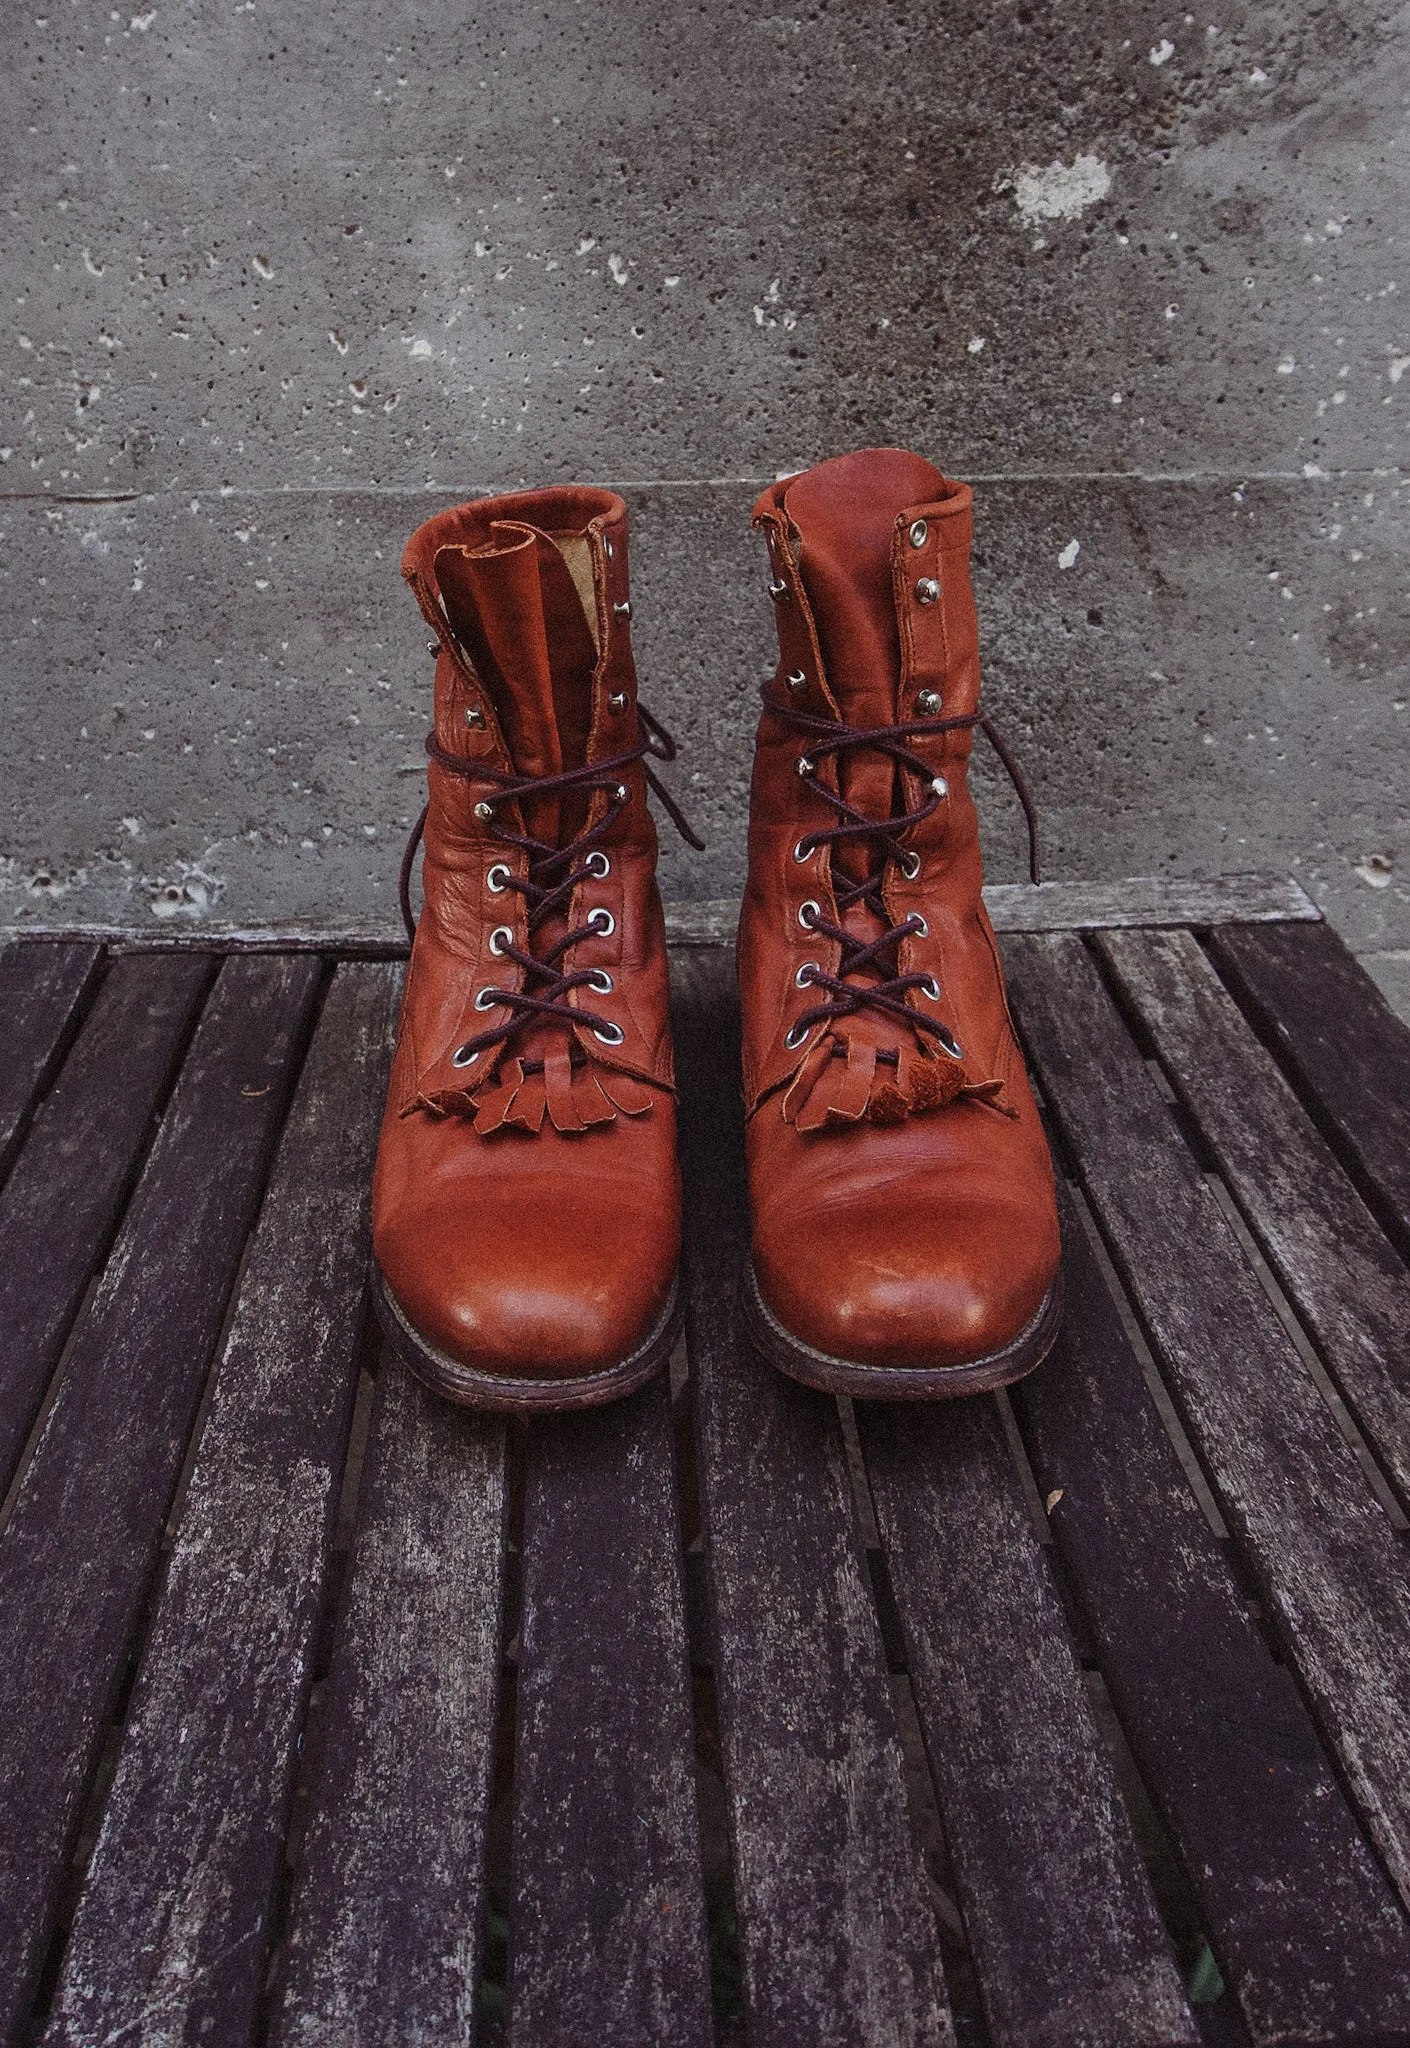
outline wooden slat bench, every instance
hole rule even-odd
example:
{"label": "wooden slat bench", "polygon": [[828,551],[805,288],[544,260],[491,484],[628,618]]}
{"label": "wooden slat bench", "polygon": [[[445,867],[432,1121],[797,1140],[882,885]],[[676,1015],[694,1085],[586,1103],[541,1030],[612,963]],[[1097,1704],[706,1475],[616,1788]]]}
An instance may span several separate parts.
{"label": "wooden slat bench", "polygon": [[1069,1317],[1054,1356],[1010,1395],[928,1407],[837,1404],[771,1373],[744,1343],[734,1295],[747,1230],[727,905],[672,913],[686,1223],[687,1337],[667,1379],[602,1412],[511,1426],[442,1405],[384,1356],[366,1307],[367,1191],[403,969],[385,931],[229,932],[140,944],[116,930],[15,937],[0,962],[0,2045],[387,2048],[475,2043],[601,2048],[1156,2048],[1410,2045],[1410,1036],[1293,884],[1239,880],[993,891],[1014,1004],[1061,1168]]}

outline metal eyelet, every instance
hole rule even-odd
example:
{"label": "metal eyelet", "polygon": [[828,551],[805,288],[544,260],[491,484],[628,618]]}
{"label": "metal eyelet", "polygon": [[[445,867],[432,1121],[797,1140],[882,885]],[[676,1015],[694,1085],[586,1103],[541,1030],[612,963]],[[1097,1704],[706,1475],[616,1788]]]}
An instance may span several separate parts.
{"label": "metal eyelet", "polygon": [[785,1035],[783,1043],[786,1048],[790,1050],[796,1049],[804,1042],[812,1028],[811,1024],[806,1025],[794,1024]]}
{"label": "metal eyelet", "polygon": [[918,519],[911,524],[909,531],[909,538],[911,546],[916,549],[923,547],[928,536],[928,526],[926,520]]}
{"label": "metal eyelet", "polygon": [[816,846],[809,843],[805,837],[796,842],[793,851],[793,858],[796,863],[803,864],[810,859],[817,850]]}
{"label": "metal eyelet", "polygon": [[480,1049],[472,1050],[463,1045],[452,1054],[451,1063],[453,1067],[462,1068],[474,1063],[480,1056]]}
{"label": "metal eyelet", "polygon": [[963,1060],[963,1049],[960,1043],[948,1029],[942,1025],[939,1029],[939,1039],[945,1051],[955,1060]]}
{"label": "metal eyelet", "polygon": [[808,680],[805,672],[800,670],[788,673],[786,680],[788,688],[795,692],[800,692],[806,689]]}
{"label": "metal eyelet", "polygon": [[604,536],[603,542],[606,559],[610,561],[614,558],[615,551],[613,542],[609,536]]}
{"label": "metal eyelet", "polygon": [[931,782],[931,791],[937,798],[943,800],[949,796],[949,787],[947,779],[942,775],[938,775]]}
{"label": "metal eyelet", "polygon": [[427,639],[426,646],[428,652],[438,656],[442,648],[439,639]]}
{"label": "metal eyelet", "polygon": [[467,727],[477,730],[484,729],[486,724],[485,716],[483,710],[477,706],[469,706],[464,709],[464,721]]}
{"label": "metal eyelet", "polygon": [[908,919],[912,935],[919,938],[925,938],[929,936],[929,929],[927,921],[921,913],[912,912]]}
{"label": "metal eyelet", "polygon": [[922,993],[929,999],[933,1001],[940,1001],[941,992],[938,980],[932,975],[927,975],[920,985]]}
{"label": "metal eyelet", "polygon": [[604,1028],[592,1027],[592,1035],[606,1045],[617,1046],[623,1043],[625,1037],[625,1033],[621,1026],[609,1021]]}
{"label": "metal eyelet", "polygon": [[918,693],[916,700],[916,709],[925,716],[934,716],[942,710],[942,699],[940,693],[932,689],[924,689]]}
{"label": "metal eyelet", "polygon": [[820,970],[820,963],[810,961],[802,964],[797,971],[794,978],[795,986],[801,989],[810,986],[815,976]]}
{"label": "metal eyelet", "polygon": [[494,1007],[504,999],[504,991],[494,987],[486,987],[479,992],[475,998],[473,1006],[476,1011],[481,1012],[488,1010]]}
{"label": "metal eyelet", "polygon": [[903,849],[899,857],[899,866],[904,877],[908,880],[914,880],[920,875],[922,865],[921,856],[912,849]]}
{"label": "metal eyelet", "polygon": [[611,872],[611,860],[601,849],[592,849],[585,857],[585,862],[592,874],[599,878],[606,878]]}
{"label": "metal eyelet", "polygon": [[941,587],[937,579],[928,576],[918,579],[915,588],[916,601],[923,606],[933,605],[940,599]]}
{"label": "metal eyelet", "polygon": [[613,609],[616,616],[625,620],[630,620],[632,613],[630,600],[623,600],[614,603]]}
{"label": "metal eyelet", "polygon": [[596,968],[591,971],[587,985],[597,992],[603,994],[611,993],[614,986],[613,977],[604,969]]}
{"label": "metal eyelet", "polygon": [[771,580],[768,586],[768,592],[771,598],[777,603],[787,601],[790,595],[789,587],[785,580]]}
{"label": "metal eyelet", "polygon": [[628,784],[623,783],[616,786],[615,799],[622,804],[629,803],[631,794]]}
{"label": "metal eyelet", "polygon": [[810,776],[814,771],[815,764],[806,754],[799,757],[796,762],[796,772],[801,777]]}
{"label": "metal eyelet", "polygon": [[599,906],[590,913],[587,920],[589,927],[596,933],[602,936],[610,936],[616,930],[616,921],[612,913],[605,907]]}
{"label": "metal eyelet", "polygon": [[512,877],[510,868],[502,863],[496,863],[489,868],[486,874],[486,886],[491,893],[503,893],[508,886]]}
{"label": "metal eyelet", "polygon": [[798,923],[803,929],[812,931],[815,927],[814,920],[821,915],[821,906],[816,900],[806,899],[798,908],[797,917]]}
{"label": "metal eyelet", "polygon": [[608,699],[609,709],[615,713],[619,713],[626,707],[628,699],[626,693],[618,691],[610,694]]}
{"label": "metal eyelet", "polygon": [[503,956],[507,945],[513,944],[514,934],[512,928],[503,926],[494,929],[489,936],[488,947],[491,954],[497,957]]}
{"label": "metal eyelet", "polygon": [[492,802],[485,800],[481,800],[474,805],[474,814],[476,818],[484,822],[490,821],[494,815]]}

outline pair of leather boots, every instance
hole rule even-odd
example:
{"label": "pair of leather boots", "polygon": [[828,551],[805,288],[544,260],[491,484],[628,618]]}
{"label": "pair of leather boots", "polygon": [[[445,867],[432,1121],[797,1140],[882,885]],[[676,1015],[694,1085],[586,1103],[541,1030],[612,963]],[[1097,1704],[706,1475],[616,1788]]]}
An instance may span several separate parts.
{"label": "pair of leather boots", "polygon": [[[981,900],[982,865],[966,767],[980,714],[977,626],[968,573],[972,494],[912,453],[877,449],[833,460],[767,489],[753,511],[768,548],[781,654],[758,728],[738,956],[752,1233],[744,1312],[757,1348],[786,1373],[833,1394],[930,1398],[996,1387],[1031,1370],[1052,1344],[1060,1315],[1059,1241],[1051,1161],[1008,1013],[995,939]],[[631,647],[626,506],[608,491],[566,486],[477,501],[432,518],[408,543],[402,568],[435,635],[437,659],[424,834],[424,904],[413,947],[373,1193],[377,1304],[394,1347],[415,1373],[455,1401],[498,1410],[568,1410],[625,1395],[663,1366],[679,1334],[680,1216],[666,946],[646,790],[661,731],[639,706]]]}

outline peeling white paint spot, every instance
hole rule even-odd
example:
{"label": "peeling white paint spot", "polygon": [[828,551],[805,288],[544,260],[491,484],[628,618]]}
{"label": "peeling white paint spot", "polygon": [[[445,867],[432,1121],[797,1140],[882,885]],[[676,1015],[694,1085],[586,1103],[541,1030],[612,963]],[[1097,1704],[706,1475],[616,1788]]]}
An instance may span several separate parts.
{"label": "peeling white paint spot", "polygon": [[224,881],[196,863],[178,862],[175,878],[141,878],[138,886],[148,893],[150,913],[164,921],[179,918],[198,919],[216,904],[224,888]]}
{"label": "peeling white paint spot", "polygon": [[682,281],[680,275],[670,275],[665,277],[663,281],[666,289],[674,289],[678,287]]}
{"label": "peeling white paint spot", "polygon": [[1075,220],[1088,207],[1105,197],[1111,189],[1111,174],[1105,162],[1094,154],[1081,154],[1068,166],[1057,160],[1045,168],[1026,163],[1004,176],[998,189],[1013,188],[1015,203],[1024,222],[1032,226],[1043,220]]}
{"label": "peeling white paint spot", "polygon": [[1057,558],[1059,569],[1068,570],[1075,565],[1079,555],[1081,546],[1080,541],[1074,538],[1062,549]]}
{"label": "peeling white paint spot", "polygon": [[627,262],[620,254],[613,253],[608,256],[608,268],[614,282],[620,288],[628,282],[629,266]]}
{"label": "peeling white paint spot", "polygon": [[266,280],[272,279],[274,272],[272,264],[267,256],[257,252],[251,259],[251,266],[258,276]]}
{"label": "peeling white paint spot", "polygon": [[1302,474],[1305,479],[1321,478],[1327,474],[1316,462],[1305,462],[1302,467]]}
{"label": "peeling white paint spot", "polygon": [[1296,365],[1295,359],[1290,356],[1283,359],[1277,366],[1277,374],[1284,376],[1290,376],[1295,373]]}
{"label": "peeling white paint spot", "polygon": [[1385,854],[1376,853],[1368,856],[1354,867],[1354,873],[1372,888],[1381,889],[1388,887],[1392,879],[1392,863]]}
{"label": "peeling white paint spot", "polygon": [[433,354],[433,346],[426,337],[414,337],[406,344],[409,348],[409,352],[412,358],[430,358]]}
{"label": "peeling white paint spot", "polygon": [[95,262],[89,249],[85,247],[81,253],[85,269],[91,276],[100,276],[104,274],[105,266]]}
{"label": "peeling white paint spot", "polygon": [[134,838],[140,836],[142,828],[142,822],[139,817],[131,816],[124,816],[120,821],[122,828]]}
{"label": "peeling white paint spot", "polygon": [[130,19],[130,29],[139,33],[145,33],[150,29],[156,18],[157,10],[154,9],[145,14],[135,16]]}
{"label": "peeling white paint spot", "polygon": [[1248,81],[1251,86],[1260,87],[1268,83],[1268,75],[1260,67],[1256,67],[1250,72]]}
{"label": "peeling white paint spot", "polygon": [[1410,367],[1410,355],[1402,355],[1391,358],[1388,369],[1389,379],[1392,384],[1398,384],[1405,373]]}
{"label": "peeling white paint spot", "polygon": [[984,350],[986,343],[985,337],[977,336],[971,338],[967,345],[968,351],[971,355],[978,355]]}
{"label": "peeling white paint spot", "polygon": [[345,355],[348,351],[348,344],[340,331],[334,329],[328,331],[328,338],[340,355]]}
{"label": "peeling white paint spot", "polygon": [[597,247],[597,237],[585,235],[578,240],[576,252],[580,256],[588,253]]}
{"label": "peeling white paint spot", "polygon": [[1156,46],[1149,51],[1148,61],[1154,67],[1163,67],[1175,54],[1175,45],[1166,37]]}

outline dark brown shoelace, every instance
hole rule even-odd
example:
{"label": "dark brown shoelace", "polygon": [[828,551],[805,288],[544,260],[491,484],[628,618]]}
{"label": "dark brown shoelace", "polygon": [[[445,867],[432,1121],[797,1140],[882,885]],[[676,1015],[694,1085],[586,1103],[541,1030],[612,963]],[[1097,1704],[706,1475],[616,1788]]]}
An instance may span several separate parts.
{"label": "dark brown shoelace", "polygon": [[[670,732],[644,707],[637,705],[639,744],[610,757],[543,777],[521,776],[453,755],[440,746],[433,730],[426,737],[426,754],[451,775],[488,785],[492,793],[480,800],[492,809],[498,802],[579,792],[607,792],[611,801],[600,820],[560,846],[505,829],[493,815],[486,821],[497,842],[527,854],[528,874],[517,877],[505,866],[502,887],[520,893],[527,901],[529,938],[567,904],[578,884],[606,871],[603,853],[594,851],[630,802],[630,790],[619,776],[629,765],[648,756],[670,763],[678,751]],[[602,970],[593,967],[564,972],[557,964],[574,945],[603,931],[598,910],[538,953],[502,940],[496,954],[520,968],[523,978],[519,990],[496,988],[494,998],[512,1011],[508,1021],[468,1039],[453,1055],[453,1064],[467,1067],[487,1049],[510,1040],[535,1018],[553,1016],[593,1030],[606,1044],[621,1043],[621,1028],[593,1011],[567,1003],[568,994],[580,988],[602,987]],[[428,799],[411,831],[402,860],[399,882],[401,908],[409,938],[416,936],[410,893],[415,859],[430,808]],[[683,838],[697,851],[705,850],[679,806],[648,765],[645,778]]]}
{"label": "dark brown shoelace", "polygon": [[[800,838],[795,851],[803,859],[823,845],[870,841],[882,854],[871,873],[851,881],[833,869],[833,894],[839,917],[861,903],[886,926],[889,918],[882,893],[888,865],[895,863],[912,876],[918,872],[919,855],[902,843],[905,833],[932,816],[949,795],[943,777],[906,742],[978,727],[991,742],[1017,793],[1028,826],[1030,878],[1036,885],[1040,880],[1036,810],[1020,769],[997,731],[983,711],[863,728],[777,701],[767,686],[762,694],[767,707],[808,736],[806,752],[799,757],[798,770],[807,787],[839,814],[840,823]],[[938,1000],[941,990],[928,973],[899,974],[896,949],[902,939],[925,929],[916,913],[865,943],[815,910],[806,927],[839,946],[840,956],[835,974],[814,966],[807,981],[828,997],[798,1016],[789,1037],[798,1044],[814,1023],[833,1022],[866,1009],[879,1010],[936,1039],[954,1058],[962,1051],[947,1025],[908,1006],[906,992],[919,987]],[[820,760],[863,748],[871,748],[917,776],[930,789],[927,798],[912,811],[883,818],[870,817],[820,780],[815,771]],[[897,1055],[883,1051],[877,1057],[890,1064]],[[858,983],[855,975],[876,977]]]}

